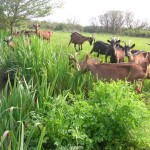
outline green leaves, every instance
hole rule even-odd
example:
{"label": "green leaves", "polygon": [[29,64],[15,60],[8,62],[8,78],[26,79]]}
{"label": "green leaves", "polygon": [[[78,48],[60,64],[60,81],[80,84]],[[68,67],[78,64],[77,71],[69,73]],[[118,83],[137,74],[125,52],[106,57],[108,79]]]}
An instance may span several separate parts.
{"label": "green leaves", "polygon": [[13,28],[14,24],[15,24],[26,19],[32,18],[43,17],[44,17],[51,14],[51,13],[54,8],[58,8],[61,7],[62,3],[63,2],[58,1],[48,0],[1,0],[0,2],[1,10],[4,15],[1,16],[3,20],[5,20],[9,25],[11,29]]}
{"label": "green leaves", "polygon": [[[72,48],[68,49],[65,36],[69,37],[69,33],[61,35],[63,33],[57,32],[52,43],[48,43],[35,36],[31,38],[31,45],[26,45],[26,37],[13,39],[16,43],[16,47],[13,51],[7,47],[3,42],[0,43],[1,51],[1,55],[0,64],[2,76],[7,72],[8,80],[2,91],[0,103],[0,134],[3,138],[1,145],[3,149],[11,148],[14,149],[64,149],[127,149],[150,149],[150,134],[150,113],[143,100],[144,93],[139,95],[134,92],[134,86],[125,81],[113,82],[110,83],[99,81],[95,83],[91,74],[89,73],[84,75],[69,67],[68,58],[68,54]],[[149,92],[149,81],[144,81],[144,92]],[[85,59],[86,50],[79,54],[78,60]],[[149,98],[147,93],[147,95],[147,101]],[[10,145],[6,143],[10,141]]]}
{"label": "green leaves", "polygon": [[57,147],[70,146],[83,146],[89,149],[101,146],[110,149],[110,148],[117,149],[125,149],[126,147],[131,148],[140,148],[142,147],[149,148],[148,143],[150,138],[149,136],[150,114],[145,104],[141,100],[141,95],[137,95],[134,91],[134,87],[123,81],[109,83],[105,83],[100,81],[94,85],[93,89],[89,92],[89,96],[88,100],[84,100],[84,98],[80,95],[76,95],[74,96],[69,93],[64,99],[64,95],[56,98],[51,99],[51,101],[44,104],[44,109],[40,110],[40,115],[42,115],[41,120],[47,129],[47,134],[45,135],[48,141],[50,141]]}

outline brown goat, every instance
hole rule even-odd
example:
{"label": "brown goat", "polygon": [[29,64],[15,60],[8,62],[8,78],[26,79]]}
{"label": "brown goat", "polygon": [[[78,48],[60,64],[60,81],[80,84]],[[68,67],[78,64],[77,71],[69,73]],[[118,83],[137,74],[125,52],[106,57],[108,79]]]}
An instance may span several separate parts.
{"label": "brown goat", "polygon": [[15,45],[12,41],[12,38],[14,37],[10,36],[7,38],[3,40],[7,43],[7,45],[13,49],[14,49]]}
{"label": "brown goat", "polygon": [[118,47],[114,47],[112,51],[111,52],[110,62],[113,63],[117,63],[124,62],[125,54],[125,50],[122,48]]}
{"label": "brown goat", "polygon": [[[10,36],[5,39],[4,40],[10,48],[14,49],[16,46],[14,42],[12,40],[13,38],[14,37]],[[27,39],[24,39],[24,44],[27,46],[31,45],[31,40],[29,38],[25,38]]]}
{"label": "brown goat", "polygon": [[132,83],[135,83],[135,81],[140,80],[140,87],[136,88],[136,90],[139,94],[141,92],[142,88],[142,80],[146,78],[147,76],[147,63],[145,63],[145,62],[140,65],[133,63],[127,63],[109,64],[93,64],[91,60],[90,59],[89,54],[86,55],[86,60],[83,65],[82,68],[82,70],[83,72],[90,71],[93,75],[96,81],[97,79],[101,80],[104,79],[108,82],[110,82],[112,80],[116,81],[119,80],[123,80],[128,79],[126,80]]}
{"label": "brown goat", "polygon": [[[129,57],[129,61],[132,62],[136,63],[137,64],[142,64],[144,62],[150,62],[149,58],[150,60],[150,52],[146,52],[140,51],[134,54],[130,53]],[[148,73],[147,78],[150,78],[150,64],[148,64]]]}
{"label": "brown goat", "polygon": [[148,52],[144,52],[140,51],[142,52],[138,52],[134,54],[130,53],[129,56],[129,62],[133,62],[137,64],[142,64],[145,60],[148,54]]}
{"label": "brown goat", "polygon": [[[69,66],[71,66],[75,69],[79,71],[80,69],[82,72],[83,69],[83,65],[84,67],[85,60],[83,60],[79,62],[76,60],[75,56],[74,56],[71,54],[69,54]],[[90,59],[93,64],[97,64],[101,62],[97,59]]]}
{"label": "brown goat", "polygon": [[136,45],[134,44],[131,46],[127,46],[126,43],[124,47],[120,45],[116,47],[117,46],[114,46],[112,51],[111,52],[110,62],[113,63],[117,63],[124,62],[125,56],[128,56],[130,52],[130,50]]}
{"label": "brown goat", "polygon": [[140,52],[147,52],[143,50],[131,50],[131,53],[134,54]]}
{"label": "brown goat", "polygon": [[29,36],[36,34],[36,32],[35,31],[27,30],[20,30],[22,31],[17,31],[13,32],[12,36],[13,35],[14,36],[18,36],[22,35]]}
{"label": "brown goat", "polygon": [[89,41],[89,44],[92,45],[93,39],[93,37],[87,37],[80,34],[76,32],[75,32],[71,34],[71,38],[69,43],[68,46],[72,43],[74,44],[75,49],[76,51],[76,44],[80,45],[79,46],[79,50],[82,50],[82,45],[85,41]]}
{"label": "brown goat", "polygon": [[35,28],[35,32],[39,37],[48,41],[50,41],[51,37],[53,33],[53,32],[45,30],[41,30],[37,29],[41,26],[37,24],[32,26]]}

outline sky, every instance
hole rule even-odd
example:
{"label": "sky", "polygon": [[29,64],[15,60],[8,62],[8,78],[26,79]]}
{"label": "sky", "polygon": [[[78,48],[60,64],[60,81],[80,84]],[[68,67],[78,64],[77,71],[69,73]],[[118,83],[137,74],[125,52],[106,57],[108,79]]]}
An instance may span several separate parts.
{"label": "sky", "polygon": [[108,11],[113,10],[121,11],[126,12],[126,11],[133,12],[134,16],[134,19],[143,21],[147,20],[146,21],[150,22],[150,11],[149,0],[142,0],[144,1],[138,0],[61,0],[64,4],[62,8],[58,8],[53,10],[53,14],[41,20],[46,20],[52,22],[61,22],[65,23],[67,19],[74,19],[78,20],[79,24],[84,25],[82,26],[90,25],[91,18],[96,17],[96,18],[100,15],[102,15]]}

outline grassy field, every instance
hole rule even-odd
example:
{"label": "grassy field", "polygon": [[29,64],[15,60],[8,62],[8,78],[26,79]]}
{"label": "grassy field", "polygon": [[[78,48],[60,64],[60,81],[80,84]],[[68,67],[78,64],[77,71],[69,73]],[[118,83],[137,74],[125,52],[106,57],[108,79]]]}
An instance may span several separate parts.
{"label": "grassy field", "polygon": [[[73,44],[68,47],[71,33],[67,32],[54,32],[50,43],[42,40],[35,36],[31,37],[31,45],[26,41],[30,40],[26,37],[14,37],[15,48],[12,49],[6,45],[3,40],[6,37],[7,33],[1,33],[0,42],[0,77],[1,81],[0,88],[0,137],[1,135],[0,149],[4,150],[9,149],[32,149],[47,149],[45,150],[54,149],[111,149],[143,149],[147,150],[150,149],[150,81],[146,80],[144,81],[142,94],[136,94],[134,91],[134,85],[129,85],[126,81],[122,81],[109,83],[105,83],[101,81],[95,83],[92,76],[89,72],[83,75],[80,71],[77,71],[69,66],[68,58],[69,54],[75,54],[75,50]],[[150,47],[145,43],[150,43],[149,39],[145,38],[127,37],[119,35],[120,39],[128,43],[130,39],[132,44],[136,43],[135,49],[150,51]],[[85,59],[86,54],[90,52],[92,48],[87,41],[83,45],[83,50],[79,51],[77,58],[78,61]],[[96,40],[101,40],[105,42],[112,37],[117,35],[112,35],[99,33],[94,35]],[[104,61],[104,56],[101,55],[99,59]],[[90,56],[93,58],[98,54],[94,53]],[[84,35],[91,36],[91,33],[83,33]]]}

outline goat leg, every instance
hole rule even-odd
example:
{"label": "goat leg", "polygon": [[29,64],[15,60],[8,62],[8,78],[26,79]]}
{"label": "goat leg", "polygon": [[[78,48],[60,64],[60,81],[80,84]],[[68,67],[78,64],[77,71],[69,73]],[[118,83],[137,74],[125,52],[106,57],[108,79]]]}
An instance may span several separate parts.
{"label": "goat leg", "polygon": [[[142,89],[143,81],[142,80],[138,80],[139,83],[138,84],[137,86],[136,84],[135,90],[139,95],[142,91]],[[135,80],[135,85],[136,83],[136,82]]]}
{"label": "goat leg", "polygon": [[100,54],[100,50],[99,49],[97,56],[98,58]]}

